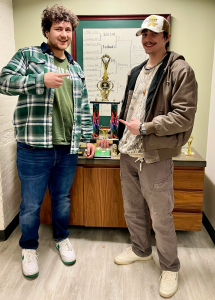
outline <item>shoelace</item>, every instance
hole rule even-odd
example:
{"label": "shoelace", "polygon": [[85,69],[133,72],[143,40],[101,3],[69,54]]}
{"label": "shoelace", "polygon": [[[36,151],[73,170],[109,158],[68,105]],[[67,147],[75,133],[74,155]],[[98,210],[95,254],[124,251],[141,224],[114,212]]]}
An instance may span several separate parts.
{"label": "shoelace", "polygon": [[126,254],[130,254],[128,253],[132,252],[132,247],[130,247],[126,249],[123,253]]}
{"label": "shoelace", "polygon": [[163,271],[160,277],[160,281],[163,276],[163,278],[164,282],[168,284],[173,285],[175,281],[175,279],[177,275],[178,274],[174,274],[174,272],[167,271]]}
{"label": "shoelace", "polygon": [[28,263],[29,263],[38,259],[39,254],[35,251],[33,251],[30,249],[25,249],[25,258]]}
{"label": "shoelace", "polygon": [[140,173],[142,170],[142,163],[144,160],[144,158],[139,158],[141,157],[137,158],[138,159],[134,162],[140,161]]}
{"label": "shoelace", "polygon": [[69,243],[68,240],[69,239],[65,239],[65,240],[59,243],[61,248],[65,251],[73,250],[72,249],[72,248]]}

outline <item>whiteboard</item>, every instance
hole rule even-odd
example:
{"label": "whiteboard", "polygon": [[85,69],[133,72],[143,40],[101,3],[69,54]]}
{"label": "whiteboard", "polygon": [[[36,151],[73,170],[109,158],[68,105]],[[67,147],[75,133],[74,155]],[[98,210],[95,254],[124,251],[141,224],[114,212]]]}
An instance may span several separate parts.
{"label": "whiteboard", "polygon": [[[119,28],[93,29],[87,28],[89,29],[83,29],[83,67],[86,80],[89,101],[102,100],[100,92],[97,88],[97,83],[102,80],[104,69],[101,57],[105,54],[109,55],[111,58],[107,71],[110,80],[115,84],[109,95],[109,101],[113,101],[114,99],[121,102],[123,98],[125,90],[128,72],[134,67],[140,64],[149,57],[145,52],[141,42],[141,36],[136,37],[136,33],[140,28]],[[106,104],[102,104],[100,107],[100,116],[110,116],[110,105]],[[90,103],[91,115],[94,106]]]}

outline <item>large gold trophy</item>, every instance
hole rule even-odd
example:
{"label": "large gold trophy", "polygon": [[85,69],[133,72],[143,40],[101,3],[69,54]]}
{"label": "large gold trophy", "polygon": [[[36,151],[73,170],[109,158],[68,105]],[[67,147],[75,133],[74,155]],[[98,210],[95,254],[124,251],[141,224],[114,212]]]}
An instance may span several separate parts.
{"label": "large gold trophy", "polygon": [[[102,137],[109,140],[109,144],[118,143],[117,134],[117,119],[118,105],[121,102],[116,102],[115,99],[111,101],[108,100],[110,92],[114,86],[113,82],[109,80],[107,71],[111,58],[109,55],[106,54],[101,57],[104,69],[104,73],[101,81],[97,82],[97,87],[101,94],[101,100],[95,99],[95,101],[90,101],[93,105],[93,132],[92,136],[94,139],[90,142],[96,142],[96,139],[102,138],[100,137],[99,132],[102,132]],[[110,127],[105,127],[101,126],[100,122],[99,109],[99,105],[103,104],[111,104]],[[94,157],[103,158],[110,158],[111,154],[110,149],[101,149],[100,147],[96,147],[96,149]],[[110,137],[108,132],[110,129]]]}
{"label": "large gold trophy", "polygon": [[111,81],[107,80],[109,79],[107,72],[107,70],[111,57],[109,55],[106,54],[101,57],[102,63],[103,61],[104,73],[102,79],[102,81],[100,81],[97,83],[97,87],[100,91],[102,97],[102,101],[108,101],[109,94],[112,89],[113,89],[114,85]]}

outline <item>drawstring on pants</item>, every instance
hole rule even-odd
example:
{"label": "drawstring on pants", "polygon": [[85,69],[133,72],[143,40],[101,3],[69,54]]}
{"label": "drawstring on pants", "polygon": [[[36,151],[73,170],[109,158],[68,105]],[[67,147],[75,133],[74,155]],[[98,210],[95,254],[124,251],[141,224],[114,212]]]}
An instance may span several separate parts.
{"label": "drawstring on pants", "polygon": [[140,173],[142,170],[142,163],[144,160],[144,158],[136,158],[138,159],[134,162],[140,161]]}

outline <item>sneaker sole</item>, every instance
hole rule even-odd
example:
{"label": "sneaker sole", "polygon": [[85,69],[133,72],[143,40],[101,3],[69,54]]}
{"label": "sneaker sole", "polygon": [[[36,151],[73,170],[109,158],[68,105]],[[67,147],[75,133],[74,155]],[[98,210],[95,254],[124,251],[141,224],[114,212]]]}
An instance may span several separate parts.
{"label": "sneaker sole", "polygon": [[64,264],[67,265],[74,265],[76,262],[76,260],[71,262],[66,262],[61,259]]}
{"label": "sneaker sole", "polygon": [[178,286],[176,290],[177,291],[175,291],[170,294],[166,295],[159,291],[160,296],[164,297],[165,298],[170,298],[171,297],[177,292],[178,288]]}
{"label": "sneaker sole", "polygon": [[38,276],[39,274],[39,272],[36,273],[31,275],[26,275],[23,273],[24,276],[28,278],[32,278]]}
{"label": "sneaker sole", "polygon": [[127,265],[137,261],[146,261],[151,259],[152,257],[152,255],[150,255],[150,256],[139,259],[138,259],[131,261],[125,262],[127,261],[117,261],[115,258],[114,261],[115,263],[119,265]]}

